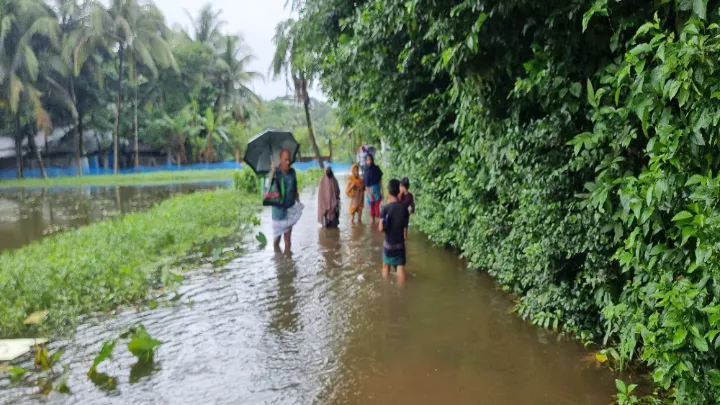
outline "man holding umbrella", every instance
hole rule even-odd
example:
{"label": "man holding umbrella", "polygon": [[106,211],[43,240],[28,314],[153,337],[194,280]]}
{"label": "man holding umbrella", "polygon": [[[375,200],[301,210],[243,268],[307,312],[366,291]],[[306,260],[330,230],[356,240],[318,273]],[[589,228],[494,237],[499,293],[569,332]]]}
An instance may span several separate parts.
{"label": "man holding umbrella", "polygon": [[275,177],[277,181],[284,185],[285,192],[281,204],[272,208],[274,246],[276,250],[280,250],[280,239],[284,237],[285,253],[290,252],[291,244],[291,235],[293,226],[297,223],[301,216],[303,207],[299,200],[299,195],[295,170],[291,166],[291,152],[287,149],[282,149],[279,155],[279,173],[276,169],[275,162],[272,162],[270,174],[271,178]]}
{"label": "man holding umbrella", "polygon": [[[250,139],[245,154],[244,161],[258,176],[264,176],[269,174],[271,179],[275,178],[282,191],[280,201],[272,206],[273,234],[275,250],[280,248],[280,239],[284,237],[286,253],[290,252],[290,241],[292,229],[302,214],[303,206],[299,201],[299,197],[296,173],[291,165],[295,160],[299,151],[299,144],[290,132],[271,129],[267,129]],[[279,171],[276,165],[275,161],[279,161]]]}

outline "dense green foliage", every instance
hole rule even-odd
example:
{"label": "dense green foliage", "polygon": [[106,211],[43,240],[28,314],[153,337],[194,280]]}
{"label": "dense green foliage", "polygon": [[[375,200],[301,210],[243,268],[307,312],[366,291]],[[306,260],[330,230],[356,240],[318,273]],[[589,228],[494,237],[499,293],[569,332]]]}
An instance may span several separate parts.
{"label": "dense green foliage", "polygon": [[[262,75],[247,69],[254,57],[239,33],[224,32],[221,12],[207,3],[192,20],[190,30],[168,28],[163,15],[154,4],[135,0],[113,0],[107,3],[77,0],[6,0],[0,2],[0,16],[3,26],[0,39],[0,134],[15,137],[18,177],[23,177],[22,139],[28,139],[29,156],[41,166],[49,148],[37,147],[33,135],[40,131],[48,132],[53,128],[67,130],[65,145],[73,145],[77,162],[86,154],[84,137],[92,133],[103,152],[113,151],[113,165],[117,171],[121,158],[125,165],[138,165],[140,144],[163,148],[175,163],[210,162],[226,159],[241,159],[244,146],[252,135],[261,129],[268,110],[250,88],[253,81],[262,79]],[[316,130],[326,151],[330,137],[337,137],[339,149],[346,138],[333,120],[330,105],[311,101],[307,95],[308,81],[292,104],[303,122],[279,122],[283,127],[298,131],[307,156],[314,155],[310,121],[318,114],[326,118]],[[271,67],[275,73],[292,70],[289,57]],[[288,47],[278,42],[278,52]],[[117,154],[125,150],[125,159]]]}
{"label": "dense green foliage", "polygon": [[[334,162],[346,162],[355,160],[355,154],[360,145],[360,138],[353,138],[339,122],[333,107],[327,103],[319,100],[312,100],[310,113],[319,150],[322,156],[329,156],[332,145],[332,158]],[[253,133],[259,132],[262,128],[274,128],[290,130],[301,145],[300,154],[305,157],[314,157],[313,148],[305,120],[304,108],[291,98],[286,97],[264,102],[259,111],[257,119],[251,123],[254,128]]]}
{"label": "dense green foliage", "polygon": [[47,238],[15,250],[7,251],[0,255],[0,295],[4,298],[0,308],[0,338],[20,336],[34,326],[23,326],[24,317],[37,310],[49,310],[48,318],[41,326],[43,331],[52,335],[75,323],[80,314],[112,311],[125,304],[135,304],[145,299],[151,290],[173,282],[180,276],[170,266],[174,259],[189,252],[192,248],[235,233],[254,223],[254,209],[259,206],[251,196],[231,190],[222,190],[213,192],[201,192],[172,198],[145,212],[105,221]]}
{"label": "dense green foliage", "polygon": [[344,120],[372,127],[390,143],[393,170],[411,177],[418,202],[417,224],[436,242],[460,248],[473,266],[487,270],[503,287],[519,296],[518,313],[538,325],[563,330],[588,341],[604,342],[621,365],[638,359],[651,367],[652,378],[666,400],[678,404],[711,404],[720,400],[720,269],[716,263],[720,158],[718,154],[720,75],[717,66],[720,36],[718,2],[704,0],[596,1],[394,0],[307,0],[294,2],[300,16],[300,36],[330,98],[337,102]]}

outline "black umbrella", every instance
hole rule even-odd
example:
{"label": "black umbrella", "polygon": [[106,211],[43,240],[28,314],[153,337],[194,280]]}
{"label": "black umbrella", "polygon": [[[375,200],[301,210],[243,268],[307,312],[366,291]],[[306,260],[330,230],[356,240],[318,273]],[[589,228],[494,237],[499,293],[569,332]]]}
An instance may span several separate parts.
{"label": "black umbrella", "polygon": [[253,137],[248,143],[244,158],[245,163],[249,165],[254,170],[256,174],[261,175],[269,173],[271,169],[271,161],[279,162],[279,155],[281,150],[286,149],[290,150],[291,163],[295,162],[300,146],[291,133],[284,131],[266,129],[261,133]]}

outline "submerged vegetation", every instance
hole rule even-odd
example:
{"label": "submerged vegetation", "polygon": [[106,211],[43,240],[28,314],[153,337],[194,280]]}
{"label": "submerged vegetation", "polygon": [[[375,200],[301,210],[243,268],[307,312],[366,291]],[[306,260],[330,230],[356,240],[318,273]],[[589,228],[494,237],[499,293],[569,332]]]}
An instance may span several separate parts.
{"label": "submerged vegetation", "polygon": [[[518,313],[538,326],[559,330],[608,347],[606,353],[621,367],[633,361],[646,364],[658,395],[642,400],[691,405],[720,402],[720,264],[718,258],[720,211],[719,97],[720,3],[706,0],[609,1],[603,0],[555,1],[442,0],[437,2],[372,0],[301,0],[293,2],[298,14],[296,49],[304,55],[305,70],[316,74],[331,100],[337,103],[343,119],[387,141],[395,170],[411,178],[421,210],[413,219],[435,242],[460,248],[473,266],[487,271],[507,290],[519,296]],[[630,385],[618,384],[620,403],[637,403]]]}
{"label": "submerged vegetation", "polygon": [[[113,311],[124,305],[134,305],[146,299],[152,290],[162,288],[182,279],[176,259],[215,240],[246,231],[256,224],[255,210],[258,206],[257,201],[246,194],[227,189],[213,192],[203,192],[175,197],[160,204],[148,211],[90,225],[86,227],[46,238],[16,250],[7,251],[0,255],[0,296],[4,297],[0,309],[0,337],[5,338],[43,332],[52,336],[61,333],[74,325],[81,314]],[[48,311],[47,319],[39,325],[25,325],[24,321],[28,315],[37,311]]]}

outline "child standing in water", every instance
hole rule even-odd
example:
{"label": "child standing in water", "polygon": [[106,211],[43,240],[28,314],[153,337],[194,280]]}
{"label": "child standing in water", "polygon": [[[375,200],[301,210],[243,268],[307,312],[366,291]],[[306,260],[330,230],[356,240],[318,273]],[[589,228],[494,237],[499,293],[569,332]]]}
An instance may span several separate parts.
{"label": "child standing in water", "polygon": [[400,182],[400,201],[409,211],[411,215],[415,213],[415,205],[414,198],[413,194],[409,192],[410,183],[408,178],[404,177]]}
{"label": "child standing in water", "polygon": [[390,203],[384,206],[380,214],[380,219],[379,230],[385,233],[385,239],[383,249],[383,277],[387,277],[391,266],[396,267],[398,275],[398,283],[403,284],[405,280],[406,250],[407,231],[409,219],[408,209],[399,201],[400,189],[400,182],[396,179],[391,179],[388,183],[387,189]]}

